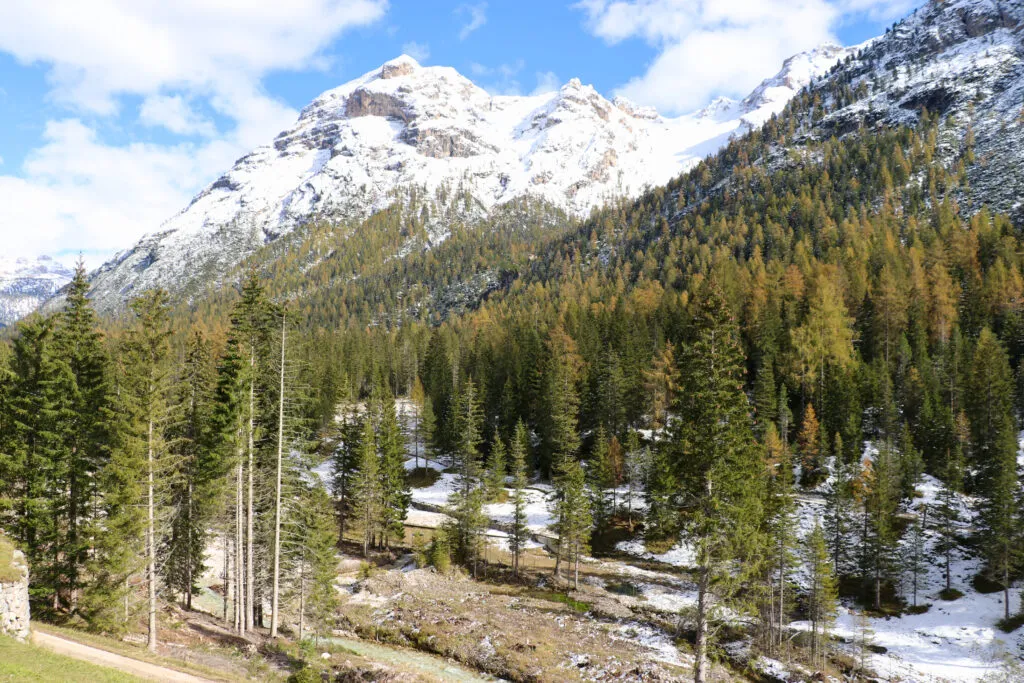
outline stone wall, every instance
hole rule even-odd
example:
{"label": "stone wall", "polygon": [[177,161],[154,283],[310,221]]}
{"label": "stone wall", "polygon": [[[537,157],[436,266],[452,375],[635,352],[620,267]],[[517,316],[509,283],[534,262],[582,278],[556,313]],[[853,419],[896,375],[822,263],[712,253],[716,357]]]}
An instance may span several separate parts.
{"label": "stone wall", "polygon": [[[28,568],[23,554],[17,550],[13,550],[10,568],[13,572],[6,571],[1,574],[5,578],[10,574],[20,574],[20,578],[10,582],[0,581],[0,634],[11,636],[24,640],[28,637],[30,616],[28,582]],[[0,545],[8,542],[0,536]],[[9,553],[0,553],[5,556]]]}

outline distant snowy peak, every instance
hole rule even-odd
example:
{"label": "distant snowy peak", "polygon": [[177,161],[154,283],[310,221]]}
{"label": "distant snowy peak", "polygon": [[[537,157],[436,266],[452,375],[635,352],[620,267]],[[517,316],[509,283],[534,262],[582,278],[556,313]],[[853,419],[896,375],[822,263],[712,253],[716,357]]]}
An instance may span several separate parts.
{"label": "distant snowy peak", "polygon": [[[387,207],[412,189],[428,200],[446,190],[463,192],[473,200],[472,210],[485,214],[495,206],[525,196],[538,198],[580,216],[616,198],[637,196],[644,188],[664,184],[725,144],[731,135],[753,126],[751,117],[766,119],[785,104],[785,92],[775,90],[753,109],[729,103],[713,111],[670,118],[620,97],[611,102],[591,87],[574,78],[556,91],[534,96],[493,96],[450,67],[424,66],[405,54],[345,84],[323,93],[302,110],[296,123],[268,144],[251,152],[195,197],[188,207],[93,275],[93,298],[100,310],[112,311],[143,290],[159,285],[187,297],[220,280],[249,253],[312,220],[356,220]],[[798,79],[818,77],[843,55],[841,49],[821,48],[803,61],[787,61],[789,71],[771,80],[797,87]]]}
{"label": "distant snowy peak", "polygon": [[811,50],[799,53],[785,60],[780,71],[775,75],[762,81],[747,97],[739,101],[723,96],[718,97],[692,116],[696,119],[735,123],[742,132],[761,126],[773,116],[781,112],[787,103],[801,90],[827,74],[835,65],[852,56],[872,42],[868,41],[860,46],[844,47],[830,43],[823,44]]}
{"label": "distant snowy peak", "polygon": [[35,310],[44,301],[51,297],[72,279],[75,271],[47,256],[41,256],[33,260],[23,258],[11,259],[0,257],[0,327],[8,326]]}

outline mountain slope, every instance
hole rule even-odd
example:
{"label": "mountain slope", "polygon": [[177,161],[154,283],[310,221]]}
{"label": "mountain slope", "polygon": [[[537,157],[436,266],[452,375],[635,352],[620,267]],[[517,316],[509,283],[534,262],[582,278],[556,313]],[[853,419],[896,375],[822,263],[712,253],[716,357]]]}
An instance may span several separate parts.
{"label": "mountain slope", "polygon": [[[779,111],[793,94],[855,49],[826,46],[788,61],[780,74],[764,83],[742,103],[720,101],[698,113],[671,119],[617,97],[611,102],[575,78],[554,93],[524,97],[492,96],[449,67],[424,67],[405,55],[317,98],[303,110],[295,126],[237,162],[233,168],[199,194],[186,209],[99,270],[92,277],[94,300],[101,311],[112,312],[138,291],[159,285],[186,297],[216,282],[246,255],[302,225],[319,219],[335,221],[365,218],[413,191],[431,200],[463,192],[466,213],[481,217],[497,205],[528,195],[580,216],[614,198],[637,196],[645,187],[662,184],[722,146],[736,131],[745,132]],[[446,236],[443,224],[430,235],[434,243]]]}
{"label": "mountain slope", "polygon": [[[948,0],[929,2],[871,44],[855,58],[848,59],[830,75],[817,93],[831,112],[818,121],[814,135],[820,138],[851,133],[861,126],[914,124],[923,108],[950,121],[960,137],[972,150],[972,158],[966,159],[968,185],[960,195],[974,211],[984,203],[995,210],[1011,214],[1018,224],[1024,223],[1024,203],[1020,199],[1024,185],[1024,3],[1004,0]],[[958,146],[958,140],[941,141],[946,155]]]}
{"label": "mountain slope", "polygon": [[40,304],[50,298],[73,278],[74,271],[46,256],[42,256],[32,262],[26,259],[8,260],[0,259],[0,328],[9,325],[36,309]]}

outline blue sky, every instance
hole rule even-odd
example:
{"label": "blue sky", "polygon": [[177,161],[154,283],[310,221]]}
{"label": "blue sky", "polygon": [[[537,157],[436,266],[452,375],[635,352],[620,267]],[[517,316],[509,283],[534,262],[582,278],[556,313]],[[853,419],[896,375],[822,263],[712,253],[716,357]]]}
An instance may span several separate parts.
{"label": "blue sky", "polygon": [[718,94],[740,97],[777,70],[786,56],[829,40],[852,45],[883,32],[887,25],[913,8],[918,0],[491,0],[487,2],[384,0],[179,0],[173,4],[157,0],[3,0],[0,11],[0,255],[84,254],[92,264],[127,246],[185,205],[194,193],[252,147],[270,141],[312,98],[404,52],[426,64],[450,65],[492,92],[515,94],[555,88],[575,76],[607,95],[622,94],[669,115],[692,111]]}

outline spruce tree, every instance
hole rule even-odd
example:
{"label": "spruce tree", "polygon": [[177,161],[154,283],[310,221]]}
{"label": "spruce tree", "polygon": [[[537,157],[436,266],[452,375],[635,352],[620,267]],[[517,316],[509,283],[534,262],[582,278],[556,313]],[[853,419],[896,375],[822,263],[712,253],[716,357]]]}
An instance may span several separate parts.
{"label": "spruce tree", "polygon": [[804,562],[807,569],[809,583],[806,600],[806,609],[811,626],[811,655],[813,666],[823,667],[827,656],[827,645],[830,628],[834,622],[838,604],[838,588],[834,570],[830,562],[824,532],[818,520],[806,542]]}
{"label": "spruce tree", "polygon": [[[558,557],[567,564],[574,567],[573,579],[574,589],[579,590],[579,564],[581,556],[588,550],[593,519],[591,512],[591,495],[588,491],[585,473],[580,463],[573,458],[562,461],[556,474],[554,509],[556,521],[554,529],[558,536]],[[554,572],[558,578],[558,563]]]}
{"label": "spruce tree", "polygon": [[526,506],[527,466],[526,462],[527,446],[527,431],[521,418],[517,423],[513,435],[509,456],[511,470],[512,484],[511,500],[512,508],[512,518],[508,538],[509,548],[513,558],[513,572],[515,576],[519,576],[520,557],[530,535],[527,523]]}
{"label": "spruce tree", "polygon": [[591,497],[591,508],[595,525],[599,531],[605,530],[610,523],[614,511],[609,489],[614,488],[614,478],[609,457],[610,448],[606,431],[602,424],[598,429],[586,473]]}
{"label": "spruce tree", "polygon": [[89,287],[84,263],[78,262],[73,279],[66,289],[65,305],[58,317],[55,333],[55,343],[74,380],[69,415],[71,421],[67,428],[70,445],[67,471],[66,506],[67,525],[66,538],[61,554],[64,559],[61,574],[73,610],[82,586],[81,577],[89,557],[91,540],[98,534],[99,486],[100,472],[109,460],[113,417],[111,413],[110,360],[99,329],[99,321],[87,296]]}
{"label": "spruce tree", "polygon": [[383,502],[383,494],[375,435],[372,421],[367,415],[362,422],[362,428],[357,451],[358,465],[351,482],[352,510],[352,520],[361,535],[364,558],[368,556],[370,547],[377,537],[380,527]]}
{"label": "spruce tree", "polygon": [[695,301],[693,340],[682,356],[683,379],[675,403],[679,419],[665,445],[670,461],[682,483],[681,511],[686,536],[695,549],[697,586],[695,682],[707,681],[709,648],[714,635],[712,620],[713,593],[719,604],[729,605],[755,563],[742,561],[760,551],[764,476],[753,438],[747,398],[743,390],[744,358],[739,344],[737,327],[716,285],[706,285]]}
{"label": "spruce tree", "polygon": [[454,523],[449,537],[454,543],[454,549],[460,561],[471,569],[475,578],[477,574],[483,534],[487,521],[483,513],[485,491],[481,468],[479,447],[482,441],[481,433],[483,418],[475,383],[470,379],[465,382],[455,401],[455,433],[459,436],[453,456],[456,478],[454,491],[449,500],[449,515]]}
{"label": "spruce tree", "polygon": [[[164,290],[154,289],[131,303],[134,318],[121,350],[123,373],[121,380],[119,406],[126,416],[122,447],[137,454],[131,459],[141,467],[137,475],[143,482],[143,499],[139,502],[146,512],[144,547],[148,601],[148,648],[154,652],[157,646],[158,574],[157,549],[161,544],[167,531],[163,523],[169,502],[169,485],[176,483],[178,459],[169,447],[166,432],[173,418],[173,382],[170,340],[169,296]],[[138,543],[138,539],[124,539],[128,542]]]}
{"label": "spruce tree", "polygon": [[405,473],[405,448],[404,437],[395,410],[395,401],[382,382],[378,389],[380,395],[376,402],[380,417],[377,427],[377,447],[379,455],[379,475],[381,480],[382,514],[381,524],[384,544],[389,547],[392,539],[402,539],[404,535],[404,524],[411,496]]}
{"label": "spruce tree", "polygon": [[943,569],[946,591],[950,591],[952,587],[951,563],[954,552],[958,550],[960,542],[960,529],[963,521],[961,517],[958,495],[962,492],[963,468],[960,446],[958,445],[947,451],[947,457],[943,475],[943,487],[938,496],[938,504],[933,518],[936,532],[938,536],[935,545],[935,550],[943,559]]}
{"label": "spruce tree", "polygon": [[163,554],[164,576],[168,588],[180,596],[186,609],[192,609],[192,598],[199,578],[205,570],[204,557],[209,530],[220,499],[225,470],[214,429],[214,397],[216,379],[208,342],[199,331],[194,331],[189,340],[174,399],[177,406],[174,420],[169,426],[170,447],[175,456],[177,470],[170,491],[171,520],[170,531]]}
{"label": "spruce tree", "polygon": [[507,469],[506,454],[506,447],[499,434],[496,431],[492,445],[486,473],[486,496],[488,501],[498,501],[505,487]]}
{"label": "spruce tree", "polygon": [[1020,488],[1016,468],[1016,441],[1010,428],[1005,427],[999,431],[1003,442],[991,444],[990,448],[997,452],[989,451],[986,455],[989,461],[985,480],[986,484],[980,510],[980,546],[985,562],[985,573],[989,579],[1000,585],[1003,591],[1004,619],[1010,619],[1009,592],[1013,576],[1020,565],[1022,557],[1020,546],[1022,538],[1019,505]]}

